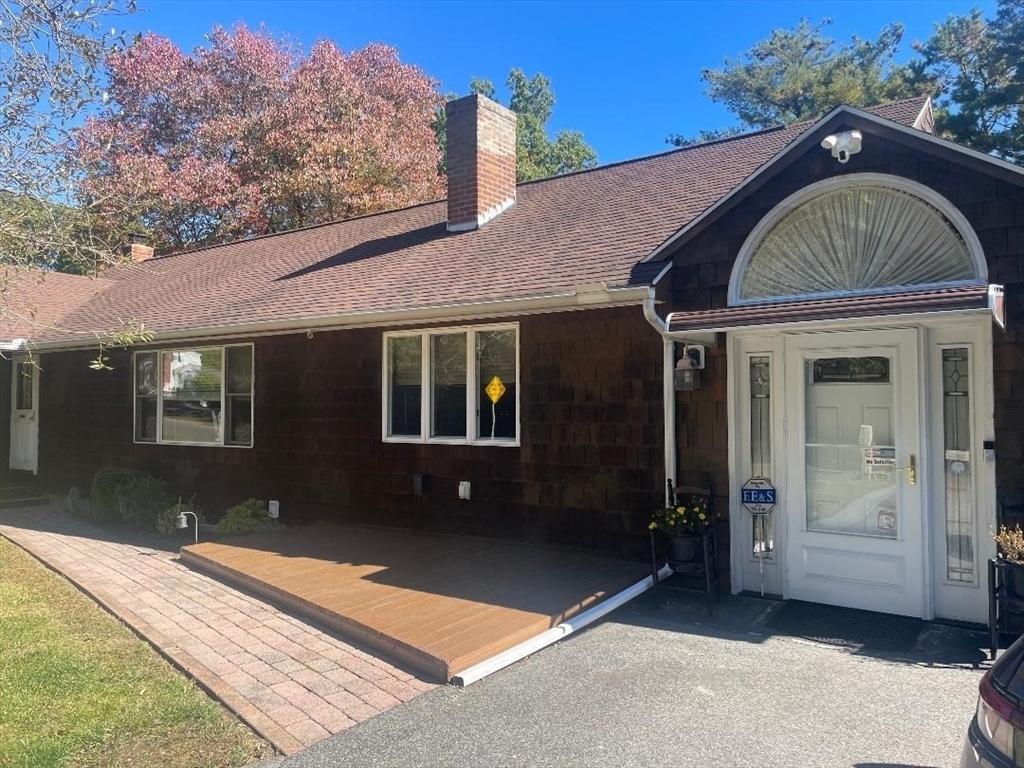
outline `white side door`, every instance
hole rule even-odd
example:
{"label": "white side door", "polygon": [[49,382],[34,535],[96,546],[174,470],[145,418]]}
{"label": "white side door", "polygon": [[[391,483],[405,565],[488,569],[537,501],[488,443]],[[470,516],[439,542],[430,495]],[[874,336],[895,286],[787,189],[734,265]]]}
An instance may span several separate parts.
{"label": "white side door", "polygon": [[788,548],[787,550],[789,598],[912,616],[925,616],[924,543],[921,483],[920,395],[917,330],[903,329],[786,335],[785,342]]}
{"label": "white side door", "polygon": [[23,356],[15,356],[13,360],[11,389],[12,405],[9,465],[11,469],[38,472],[38,408],[40,371],[36,362]]}

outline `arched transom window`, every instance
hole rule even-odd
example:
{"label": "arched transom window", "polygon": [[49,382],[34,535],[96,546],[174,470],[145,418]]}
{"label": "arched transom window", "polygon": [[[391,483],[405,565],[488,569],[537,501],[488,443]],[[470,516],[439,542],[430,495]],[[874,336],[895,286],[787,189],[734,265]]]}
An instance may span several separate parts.
{"label": "arched transom window", "polygon": [[922,185],[889,176],[863,174],[820,182],[792,196],[777,207],[752,231],[737,260],[730,289],[731,304],[881,292],[895,290],[987,282],[985,265],[976,236],[967,221],[952,204]]}

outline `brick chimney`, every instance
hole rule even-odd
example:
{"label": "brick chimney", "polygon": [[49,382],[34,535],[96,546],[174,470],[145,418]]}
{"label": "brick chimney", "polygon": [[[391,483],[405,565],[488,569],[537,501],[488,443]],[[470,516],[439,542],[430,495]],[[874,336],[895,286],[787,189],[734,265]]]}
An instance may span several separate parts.
{"label": "brick chimney", "polygon": [[514,112],[481,95],[475,94],[446,103],[447,131],[448,231],[455,232],[477,229],[516,202],[516,116]]}
{"label": "brick chimney", "polygon": [[154,256],[154,248],[148,244],[149,240],[147,236],[141,234],[133,233],[128,236],[127,250],[133,262],[138,263],[149,259]]}

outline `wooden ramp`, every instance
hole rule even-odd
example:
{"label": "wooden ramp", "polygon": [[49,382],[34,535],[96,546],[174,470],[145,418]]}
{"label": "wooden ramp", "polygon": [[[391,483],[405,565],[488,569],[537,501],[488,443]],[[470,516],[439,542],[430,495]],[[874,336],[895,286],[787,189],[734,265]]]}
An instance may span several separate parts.
{"label": "wooden ramp", "polygon": [[314,526],[235,538],[229,543],[202,543],[182,548],[181,562],[256,593],[445,682],[466,669],[543,632],[650,575],[648,565],[595,554],[481,539],[358,526]]}

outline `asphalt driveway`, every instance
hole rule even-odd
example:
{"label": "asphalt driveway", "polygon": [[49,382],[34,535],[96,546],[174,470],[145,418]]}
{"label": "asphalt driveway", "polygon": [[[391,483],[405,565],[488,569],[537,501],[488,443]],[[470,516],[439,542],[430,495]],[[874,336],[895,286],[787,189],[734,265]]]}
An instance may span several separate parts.
{"label": "asphalt driveway", "polygon": [[732,597],[713,621],[704,617],[701,600],[663,589],[643,596],[595,627],[465,689],[441,687],[295,755],[261,764],[267,768],[307,768],[335,766],[940,766],[955,765],[975,702],[984,637],[976,633],[934,626],[923,631],[913,650],[901,653],[866,653],[774,634],[763,624],[778,604]]}

